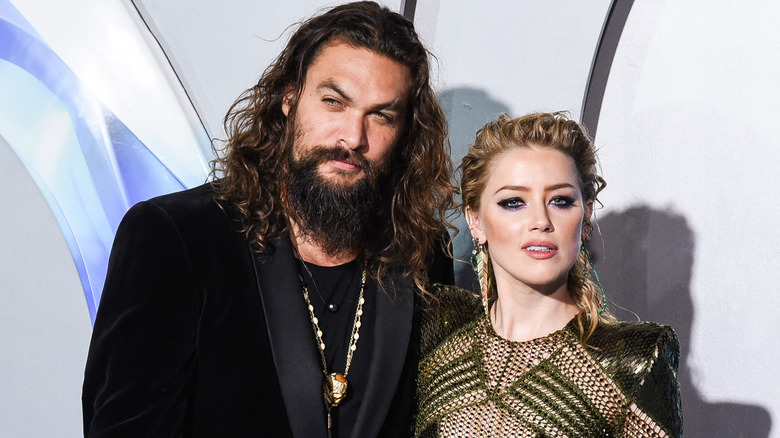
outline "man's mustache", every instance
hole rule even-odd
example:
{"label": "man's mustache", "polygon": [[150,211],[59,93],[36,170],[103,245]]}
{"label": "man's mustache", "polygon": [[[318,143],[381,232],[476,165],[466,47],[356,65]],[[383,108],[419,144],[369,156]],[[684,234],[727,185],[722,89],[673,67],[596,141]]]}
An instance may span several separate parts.
{"label": "man's mustache", "polygon": [[300,158],[299,163],[301,164],[314,163],[318,164],[324,161],[335,160],[346,162],[366,171],[374,171],[374,164],[363,155],[355,151],[338,146],[333,147],[321,146],[315,146],[307,152]]}

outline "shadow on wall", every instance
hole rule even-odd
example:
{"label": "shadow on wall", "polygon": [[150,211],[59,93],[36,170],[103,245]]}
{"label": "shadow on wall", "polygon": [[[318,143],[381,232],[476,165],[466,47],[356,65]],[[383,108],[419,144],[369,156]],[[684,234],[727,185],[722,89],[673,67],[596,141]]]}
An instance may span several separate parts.
{"label": "shadow on wall", "polygon": [[[493,98],[483,90],[467,87],[456,87],[449,89],[445,89],[437,95],[444,110],[448,122],[449,138],[451,146],[451,157],[455,167],[459,166],[463,157],[474,140],[477,130],[490,120],[494,120],[500,113],[509,113],[509,106]],[[462,212],[454,219],[454,224],[460,230],[453,240],[453,251],[456,261],[454,265],[456,282],[458,286],[475,292],[479,287],[469,261],[472,246],[471,239]],[[455,183],[460,184],[460,172],[455,176]],[[459,198],[455,201],[460,202]]]}
{"label": "shadow on wall", "polygon": [[677,333],[681,346],[679,378],[681,386],[686,437],[768,437],[771,426],[771,416],[767,410],[759,406],[731,403],[708,403],[702,398],[693,381],[695,373],[688,364],[692,322],[694,316],[690,287],[695,242],[693,233],[684,217],[674,212],[656,210],[646,206],[638,206],[597,219],[599,227],[590,244],[596,266],[610,301],[610,308],[619,319],[655,321],[671,325]]}

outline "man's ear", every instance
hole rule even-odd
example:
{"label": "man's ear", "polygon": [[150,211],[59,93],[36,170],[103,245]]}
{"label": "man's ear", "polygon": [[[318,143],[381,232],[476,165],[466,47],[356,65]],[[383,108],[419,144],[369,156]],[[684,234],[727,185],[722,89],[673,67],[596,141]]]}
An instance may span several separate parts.
{"label": "man's ear", "polygon": [[470,208],[466,206],[465,212],[466,220],[468,224],[471,235],[473,239],[477,239],[479,243],[486,244],[486,237],[482,228],[480,220],[478,213],[477,213]]}
{"label": "man's ear", "polygon": [[282,99],[282,110],[285,116],[288,117],[294,92],[294,88],[292,85],[288,85],[285,89],[285,94]]}

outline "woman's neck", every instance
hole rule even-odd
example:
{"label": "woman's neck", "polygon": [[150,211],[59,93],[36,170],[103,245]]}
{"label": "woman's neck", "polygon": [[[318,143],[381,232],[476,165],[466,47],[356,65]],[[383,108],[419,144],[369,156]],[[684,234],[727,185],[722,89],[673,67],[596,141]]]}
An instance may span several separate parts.
{"label": "woman's neck", "polygon": [[491,322],[497,334],[502,337],[511,341],[520,342],[546,336],[562,328],[574,317],[578,314],[579,310],[570,297],[566,282],[551,292],[541,292],[527,285],[517,282],[520,284],[497,284],[498,298],[491,308],[490,316]]}

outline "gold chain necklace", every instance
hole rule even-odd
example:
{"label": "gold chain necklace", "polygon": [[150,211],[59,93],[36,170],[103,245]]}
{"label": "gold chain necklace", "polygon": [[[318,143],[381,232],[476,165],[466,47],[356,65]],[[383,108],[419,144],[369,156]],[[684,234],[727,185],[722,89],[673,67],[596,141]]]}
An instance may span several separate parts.
{"label": "gold chain necklace", "polygon": [[[331,436],[332,424],[331,411],[343,401],[347,393],[348,383],[347,378],[353,355],[356,350],[363,311],[364,297],[364,287],[366,279],[365,265],[363,269],[359,295],[348,346],[345,370],[343,374],[335,372],[329,373],[325,351],[326,347],[322,337],[323,333],[318,324],[319,320],[314,313],[314,308],[310,301],[308,289],[303,277],[299,274],[303,292],[313,329],[322,362],[323,372],[325,377],[323,385],[323,393],[327,411],[328,436]],[[315,280],[305,263],[301,260],[302,265],[314,282]]]}

